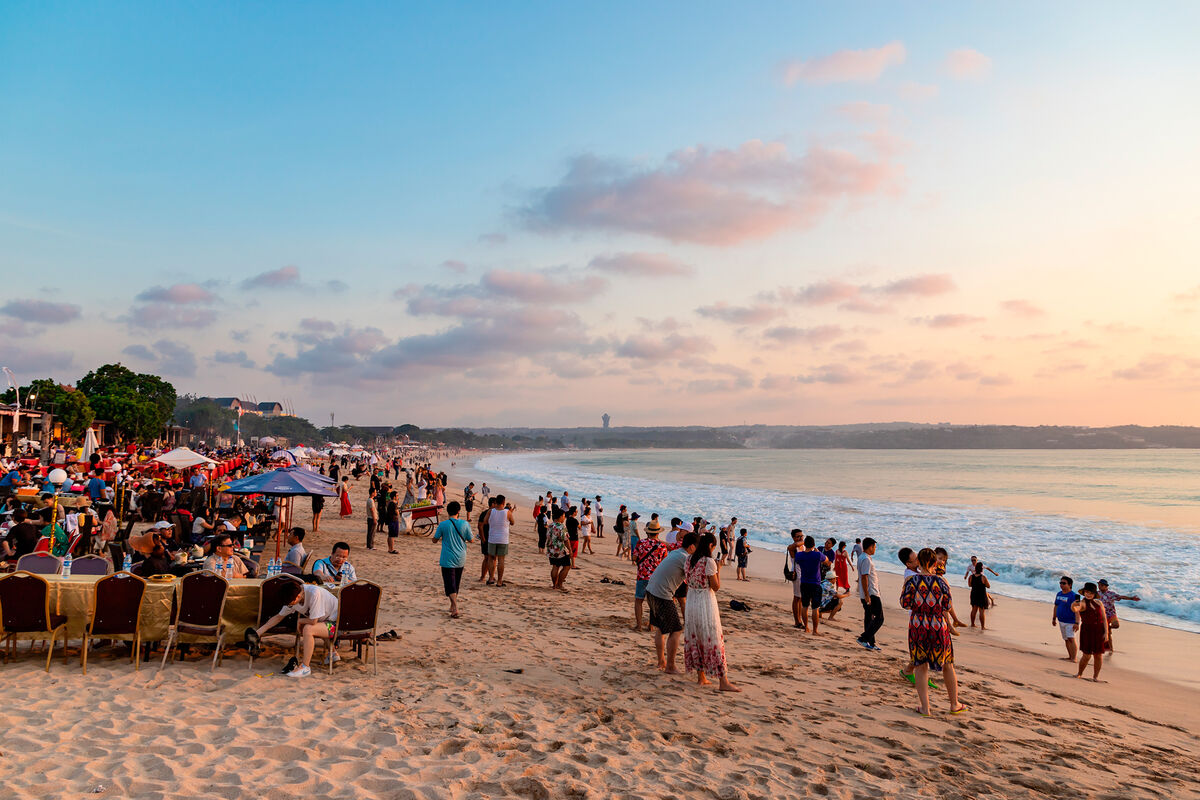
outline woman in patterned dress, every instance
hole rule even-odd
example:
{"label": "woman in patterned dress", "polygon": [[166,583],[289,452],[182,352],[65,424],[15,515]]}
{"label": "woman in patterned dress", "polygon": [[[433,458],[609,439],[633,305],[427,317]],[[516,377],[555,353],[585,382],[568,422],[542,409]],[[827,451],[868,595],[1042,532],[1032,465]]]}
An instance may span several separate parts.
{"label": "woman in patterned dress", "polygon": [[715,591],[720,588],[720,566],[712,556],[712,551],[716,544],[716,538],[710,533],[701,536],[696,548],[687,563],[685,579],[688,589],[688,601],[683,630],[685,661],[685,670],[697,670],[699,685],[710,685],[706,673],[718,677],[720,691],[736,692],[741,691],[728,680],[721,622]]}
{"label": "woman in patterned dress", "polygon": [[933,574],[937,559],[932,549],[924,548],[917,554],[918,572],[906,579],[900,601],[901,608],[910,609],[909,634],[909,647],[912,660],[915,665],[915,683],[920,705],[918,711],[923,716],[930,716],[928,677],[930,668],[941,669],[951,708],[951,714],[958,714],[968,709],[959,702],[957,682],[953,661],[953,650],[948,617],[952,604],[949,584],[942,578]]}

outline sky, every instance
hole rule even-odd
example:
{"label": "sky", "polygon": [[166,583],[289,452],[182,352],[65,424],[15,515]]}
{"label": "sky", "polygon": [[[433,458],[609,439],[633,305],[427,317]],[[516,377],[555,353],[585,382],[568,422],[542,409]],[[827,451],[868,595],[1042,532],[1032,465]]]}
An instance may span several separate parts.
{"label": "sky", "polygon": [[111,361],[168,378],[180,393],[279,400],[319,424],[459,426],[594,426],[608,412],[616,425],[831,424],[895,420],[988,424],[1200,424],[1200,131],[1200,5],[1192,3],[254,3],[6,3],[0,9],[0,362],[24,381],[49,376],[68,383]]}

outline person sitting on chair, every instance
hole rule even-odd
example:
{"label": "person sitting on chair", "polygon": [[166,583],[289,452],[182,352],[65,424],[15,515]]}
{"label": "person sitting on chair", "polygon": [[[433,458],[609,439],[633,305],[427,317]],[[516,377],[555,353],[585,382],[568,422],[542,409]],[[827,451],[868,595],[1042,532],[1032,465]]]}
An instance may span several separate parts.
{"label": "person sitting on chair", "polygon": [[298,527],[293,527],[290,531],[287,540],[287,542],[290,547],[284,559],[284,563],[293,565],[298,568],[302,568],[304,564],[307,554],[303,546],[303,542],[306,535],[305,529]]}
{"label": "person sitting on chair", "polygon": [[[204,569],[223,574],[226,579],[247,577],[248,571],[245,562],[235,553],[233,537],[224,531],[213,538],[213,554],[206,559],[203,566]],[[228,567],[232,562],[232,574],[227,574]]]}
{"label": "person sitting on chair", "polygon": [[[258,648],[261,635],[275,626],[292,613],[298,613],[297,631],[301,641],[301,655],[299,664],[286,674],[290,677],[301,678],[311,674],[309,663],[315,647],[316,639],[332,640],[335,634],[338,611],[338,598],[322,587],[295,581],[290,583],[281,596],[285,598],[284,605],[277,614],[256,629],[248,629],[245,637],[252,648]],[[341,660],[333,649],[325,663]]]}
{"label": "person sitting on chair", "polygon": [[357,578],[354,568],[348,560],[350,546],[345,542],[338,542],[333,545],[331,556],[314,562],[312,573],[325,584],[339,585],[344,580],[348,583],[353,583]]}

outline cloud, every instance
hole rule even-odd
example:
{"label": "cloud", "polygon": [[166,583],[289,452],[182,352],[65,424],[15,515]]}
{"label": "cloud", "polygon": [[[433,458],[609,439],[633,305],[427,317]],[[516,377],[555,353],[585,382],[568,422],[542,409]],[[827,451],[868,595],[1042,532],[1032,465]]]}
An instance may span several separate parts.
{"label": "cloud", "polygon": [[607,280],[598,276],[587,276],[576,278],[557,279],[546,272],[525,272],[497,269],[493,269],[483,274],[480,283],[487,295],[498,295],[528,302],[587,300],[608,286]]}
{"label": "cloud", "polygon": [[884,104],[878,104],[865,101],[853,101],[839,105],[836,109],[837,113],[855,122],[876,125],[884,125],[891,117],[891,107]]}
{"label": "cloud", "polygon": [[17,299],[9,301],[0,307],[0,313],[29,323],[50,324],[69,322],[80,318],[83,309],[78,305],[67,303],[59,303],[30,299]]}
{"label": "cloud", "polygon": [[1028,318],[1038,317],[1044,315],[1044,310],[1031,303],[1030,301],[1021,299],[1014,299],[1005,301],[1000,304],[1003,310],[1013,315]]}
{"label": "cloud", "polygon": [[617,356],[643,361],[655,362],[680,359],[706,352],[712,348],[711,342],[703,337],[689,336],[677,333],[671,333],[664,337],[658,337],[639,334],[630,337],[616,347],[615,352]]}
{"label": "cloud", "polygon": [[239,343],[243,343],[249,340],[250,332],[248,329],[237,329],[229,331],[230,338]]}
{"label": "cloud", "polygon": [[739,325],[763,324],[786,314],[784,309],[762,303],[751,306],[732,306],[722,300],[713,305],[697,308],[697,313],[707,316],[714,317],[722,321]]}
{"label": "cloud", "polygon": [[804,306],[819,306],[839,303],[842,310],[863,313],[885,313],[893,309],[886,301],[896,301],[916,297],[930,297],[954,291],[956,286],[952,278],[945,274],[923,274],[893,280],[881,286],[866,284],[856,284],[834,279],[820,281],[801,287],[780,287],[777,291],[763,295],[764,299],[778,298],[786,303]]}
{"label": "cloud", "polygon": [[1173,369],[1176,359],[1162,355],[1155,355],[1144,358],[1133,366],[1113,371],[1113,377],[1126,380],[1156,380],[1168,377]]}
{"label": "cloud", "polygon": [[878,79],[887,68],[904,63],[906,56],[905,46],[899,41],[893,41],[879,48],[863,50],[844,50],[807,60],[791,60],[780,65],[784,83],[790,87],[800,82],[817,85],[844,82],[869,82]]}
{"label": "cloud", "polygon": [[245,280],[241,283],[242,289],[255,289],[266,288],[270,289],[293,288],[300,286],[300,276],[299,269],[294,266],[285,266],[278,269],[266,271]]}
{"label": "cloud", "polygon": [[218,316],[216,310],[208,308],[183,307],[167,303],[148,303],[133,306],[121,320],[131,327],[149,330],[187,328],[203,328],[212,324]]}
{"label": "cloud", "polygon": [[684,277],[693,275],[696,271],[693,267],[676,260],[666,254],[642,252],[624,252],[606,255],[597,256],[589,262],[588,268],[633,277]]}
{"label": "cloud", "polygon": [[822,325],[809,328],[804,328],[792,326],[777,326],[765,330],[763,336],[781,343],[790,344],[802,342],[812,344],[826,344],[843,335],[843,329],[836,325]]}
{"label": "cloud", "polygon": [[823,365],[810,373],[803,375],[797,376],[797,382],[807,384],[819,383],[836,384],[848,384],[860,380],[860,376],[854,372],[846,365],[837,363]]}
{"label": "cloud", "polygon": [[214,363],[238,366],[245,368],[251,369],[256,366],[254,361],[250,359],[244,350],[240,350],[235,352],[218,350],[214,354],[211,359]]}
{"label": "cloud", "polygon": [[466,272],[468,268],[467,264],[461,261],[450,259],[442,262],[439,266],[443,269],[459,274],[462,274]]}
{"label": "cloud", "polygon": [[179,377],[193,377],[196,372],[196,358],[191,349],[185,345],[172,341],[163,339],[156,342],[150,347],[140,344],[126,346],[121,353],[155,364],[155,370],[166,376]]}
{"label": "cloud", "polygon": [[299,327],[305,331],[324,332],[331,332],[337,329],[337,325],[334,322],[317,318],[308,317],[300,320]]}
{"label": "cloud", "polygon": [[902,100],[913,102],[922,102],[930,100],[936,97],[939,93],[940,89],[937,85],[929,84],[923,84],[911,81],[903,82],[898,88],[897,93]]}
{"label": "cloud", "polygon": [[158,286],[151,287],[138,294],[135,299],[143,302],[166,303],[179,305],[198,304],[211,304],[217,300],[216,295],[205,287],[195,283],[179,283],[168,287]]}
{"label": "cloud", "polygon": [[903,170],[887,161],[869,161],[847,150],[817,145],[800,156],[793,156],[782,143],[751,140],[734,149],[711,149],[701,146],[675,151],[657,166],[641,167],[589,155],[574,158],[559,184],[533,192],[530,202],[517,213],[525,226],[543,233],[590,230],[638,233],[670,240],[724,246],[768,238],[784,230],[812,228],[841,200],[858,200],[896,190]]}
{"label": "cloud", "polygon": [[912,319],[913,323],[936,329],[943,329],[963,327],[984,321],[984,318],[960,313],[947,313],[932,316]]}
{"label": "cloud", "polygon": [[944,62],[944,70],[948,75],[957,80],[975,80],[986,76],[991,72],[992,60],[980,52],[970,48],[961,48],[952,51],[948,54]]}
{"label": "cloud", "polygon": [[349,289],[349,284],[343,281],[336,279],[326,281],[325,288],[332,293],[341,293]]}

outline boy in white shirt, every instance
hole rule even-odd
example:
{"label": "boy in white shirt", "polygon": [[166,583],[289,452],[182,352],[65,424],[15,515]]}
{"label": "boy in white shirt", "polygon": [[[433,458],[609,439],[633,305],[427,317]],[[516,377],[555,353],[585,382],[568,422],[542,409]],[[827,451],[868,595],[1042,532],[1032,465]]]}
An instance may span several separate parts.
{"label": "boy in white shirt", "polygon": [[[301,678],[312,674],[309,664],[317,639],[331,640],[335,637],[338,612],[338,598],[322,587],[303,583],[297,580],[290,596],[285,593],[285,603],[278,613],[258,628],[247,631],[246,637],[251,646],[257,647],[262,634],[281,622],[292,613],[298,613],[297,630],[301,639],[301,656],[299,666],[286,674],[290,677]],[[329,654],[334,662],[340,660],[335,649]]]}

